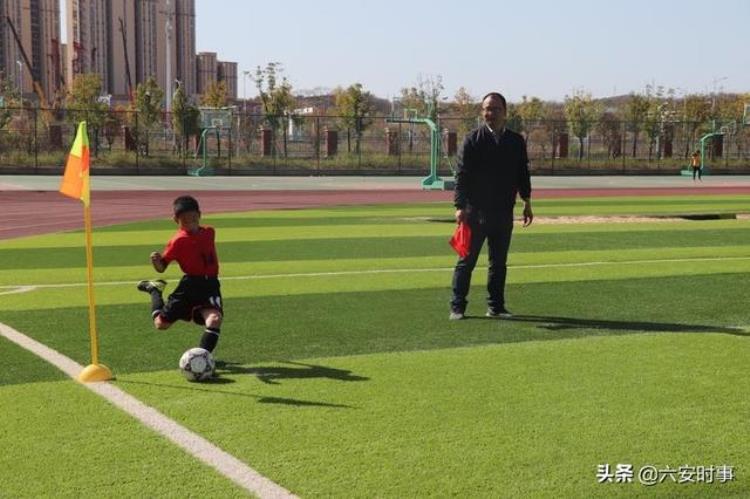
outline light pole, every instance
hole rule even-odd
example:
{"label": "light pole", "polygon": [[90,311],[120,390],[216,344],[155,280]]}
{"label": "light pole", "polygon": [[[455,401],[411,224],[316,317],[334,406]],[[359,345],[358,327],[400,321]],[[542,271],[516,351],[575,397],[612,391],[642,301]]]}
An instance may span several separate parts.
{"label": "light pole", "polygon": [[19,93],[23,98],[23,62],[19,60],[16,61],[16,62],[19,68],[18,75],[18,87]]}
{"label": "light pole", "polygon": [[247,102],[246,83],[247,79],[250,75],[252,73],[248,70],[244,70],[243,73],[243,94],[244,108],[244,112],[247,113]]}
{"label": "light pole", "polygon": [[168,114],[171,110],[172,100],[172,73],[171,53],[172,41],[172,23],[171,0],[166,0],[166,20],[165,24],[166,46],[166,84],[167,88],[166,103],[166,111]]}
{"label": "light pole", "polygon": [[711,112],[715,117],[716,96],[718,83],[719,83],[728,79],[727,75],[719,78],[713,78],[713,88],[712,97]]}

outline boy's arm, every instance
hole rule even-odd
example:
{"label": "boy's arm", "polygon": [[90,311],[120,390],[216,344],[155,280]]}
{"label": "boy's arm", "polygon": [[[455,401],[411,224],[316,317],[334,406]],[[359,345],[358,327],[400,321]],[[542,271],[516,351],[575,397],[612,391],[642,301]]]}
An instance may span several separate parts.
{"label": "boy's arm", "polygon": [[150,256],[151,262],[154,268],[157,272],[162,273],[167,269],[168,263],[164,261],[162,255],[158,252],[152,252]]}

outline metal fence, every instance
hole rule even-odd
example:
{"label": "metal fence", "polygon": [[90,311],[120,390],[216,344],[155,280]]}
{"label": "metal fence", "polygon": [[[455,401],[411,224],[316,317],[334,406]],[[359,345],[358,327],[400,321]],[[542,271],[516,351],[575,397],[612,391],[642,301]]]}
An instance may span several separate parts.
{"label": "metal fence", "polygon": [[[97,171],[128,174],[183,174],[207,161],[216,173],[237,174],[339,173],[344,174],[420,174],[428,170],[430,154],[430,132],[423,124],[389,123],[386,116],[371,117],[347,124],[345,118],[334,116],[294,116],[272,117],[233,111],[229,123],[217,130],[208,131],[202,143],[198,133],[186,137],[173,129],[171,116],[164,114],[153,124],[134,111],[111,111],[90,116],[89,129],[93,166]],[[526,138],[533,173],[669,173],[685,167],[701,136],[719,128],[713,123],[676,122],[655,124],[606,121],[595,123],[586,137],[575,137],[565,121],[543,120],[516,126]],[[45,172],[62,167],[75,134],[72,116],[59,111],[54,117],[36,108],[13,109],[3,108],[0,112],[0,170],[26,173]],[[725,133],[710,142],[708,163],[715,172],[750,173],[750,128],[733,125],[722,129]],[[441,174],[450,174],[464,134],[480,121],[446,117],[439,120],[442,137]],[[185,122],[181,129],[190,129]]]}

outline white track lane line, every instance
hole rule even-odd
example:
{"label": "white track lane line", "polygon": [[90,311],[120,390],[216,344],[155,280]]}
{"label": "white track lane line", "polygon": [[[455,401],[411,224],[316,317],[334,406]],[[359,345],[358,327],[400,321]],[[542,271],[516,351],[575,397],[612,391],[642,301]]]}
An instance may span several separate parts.
{"label": "white track lane line", "polygon": [[[705,257],[666,259],[653,259],[618,261],[601,261],[562,263],[519,265],[509,265],[508,269],[532,269],[585,267],[615,265],[632,265],[673,263],[735,261],[750,260],[750,256],[742,256],[738,257]],[[322,272],[269,274],[234,276],[221,276],[220,281],[235,280],[251,280],[308,277],[327,277],[359,275],[441,272],[453,271],[453,267],[442,267],[440,268],[383,269]],[[88,285],[84,283],[61,283],[59,284],[30,284],[0,285],[0,289],[34,288],[39,289],[79,287]],[[96,286],[107,286],[134,285],[136,281],[111,281],[95,282]],[[17,292],[27,292],[33,289],[25,289]],[[477,269],[486,268],[477,265]]]}
{"label": "white track lane line", "polygon": [[[132,416],[148,427],[171,441],[191,455],[208,465],[244,489],[262,498],[292,498],[296,496],[205,439],[165,416],[155,409],[148,406],[109,382],[84,383],[84,386]],[[15,343],[53,365],[75,380],[83,369],[81,365],[58,352],[0,322],[0,335]]]}

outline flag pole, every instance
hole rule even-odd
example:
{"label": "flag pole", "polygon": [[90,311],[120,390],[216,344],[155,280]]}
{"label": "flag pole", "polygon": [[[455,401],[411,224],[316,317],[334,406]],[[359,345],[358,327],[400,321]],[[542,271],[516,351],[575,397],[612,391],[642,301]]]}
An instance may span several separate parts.
{"label": "flag pole", "polygon": [[87,275],[87,285],[89,316],[89,329],[91,360],[91,364],[85,367],[78,377],[79,381],[84,382],[107,381],[113,379],[112,371],[103,364],[99,364],[99,352],[98,335],[96,327],[93,270],[92,218],[91,213],[90,204],[84,204],[85,247],[86,251]]}
{"label": "flag pole", "polygon": [[95,301],[94,295],[93,272],[93,256],[91,210],[89,205],[84,207],[85,244],[86,250],[87,276],[88,303],[89,311],[89,329],[91,349],[91,362],[95,365],[99,364],[99,359],[98,336],[96,328]]}
{"label": "flag pole", "polygon": [[89,331],[90,341],[91,363],[78,375],[78,380],[82,382],[106,381],[113,379],[113,375],[108,367],[99,363],[99,351],[98,336],[96,324],[93,271],[92,221],[90,204],[84,204],[84,215],[85,243],[87,270],[87,285],[89,316]]}

